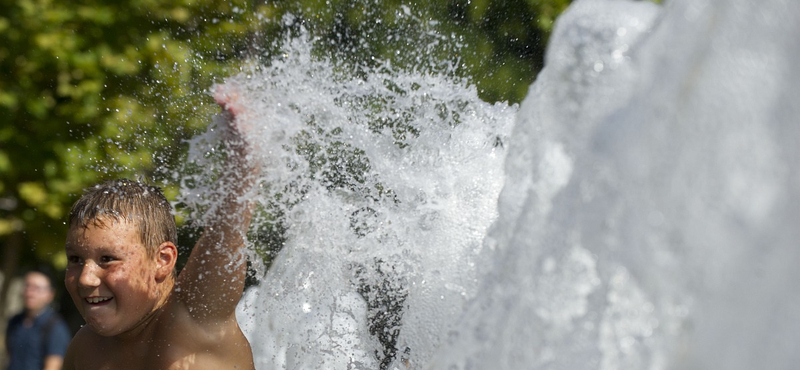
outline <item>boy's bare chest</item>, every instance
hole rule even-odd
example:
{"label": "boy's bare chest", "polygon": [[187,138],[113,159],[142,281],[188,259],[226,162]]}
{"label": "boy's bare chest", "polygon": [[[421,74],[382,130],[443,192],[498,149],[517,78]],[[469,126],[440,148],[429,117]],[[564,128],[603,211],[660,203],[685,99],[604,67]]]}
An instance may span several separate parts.
{"label": "boy's bare chest", "polygon": [[210,343],[202,338],[185,334],[181,336],[177,335],[161,340],[156,340],[134,346],[104,346],[96,351],[83,351],[84,357],[76,360],[76,369],[119,370],[185,370],[226,369],[249,370],[254,369],[250,347],[244,337],[238,338],[227,338],[228,342],[216,343]]}
{"label": "boy's bare chest", "polygon": [[86,358],[87,361],[82,361],[84,366],[79,366],[80,369],[115,370],[120,370],[133,369],[137,370],[152,369],[176,370],[197,369],[210,369],[209,363],[216,363],[213,357],[205,353],[190,353],[181,349],[163,348],[154,349],[140,353],[137,351],[126,350],[110,352],[105,354],[99,354],[93,358]]}

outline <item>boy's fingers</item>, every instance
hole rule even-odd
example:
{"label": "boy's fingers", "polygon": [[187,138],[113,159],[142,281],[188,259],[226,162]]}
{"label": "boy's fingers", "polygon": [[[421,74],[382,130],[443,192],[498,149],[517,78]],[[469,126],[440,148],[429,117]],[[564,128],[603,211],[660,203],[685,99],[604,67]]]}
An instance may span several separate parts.
{"label": "boy's fingers", "polygon": [[242,109],[239,96],[238,87],[227,85],[218,85],[215,87],[214,98],[217,103],[224,109],[236,116],[237,114],[241,113]]}
{"label": "boy's fingers", "polygon": [[241,94],[241,89],[239,85],[235,83],[230,82],[215,86],[213,96],[217,104],[221,106],[227,116],[226,123],[232,136],[227,139],[239,149],[247,151],[250,146],[245,137],[248,132],[252,130],[252,123],[248,117],[247,107]]}

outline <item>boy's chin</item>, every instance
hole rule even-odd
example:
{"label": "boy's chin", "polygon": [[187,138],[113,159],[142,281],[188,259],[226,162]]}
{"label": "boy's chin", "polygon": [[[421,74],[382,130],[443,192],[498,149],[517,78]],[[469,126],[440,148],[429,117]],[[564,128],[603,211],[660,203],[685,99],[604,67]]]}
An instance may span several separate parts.
{"label": "boy's chin", "polygon": [[92,332],[97,335],[105,337],[110,337],[115,336],[121,333],[122,331],[116,328],[111,327],[107,325],[94,324],[92,323],[87,323],[85,327],[86,327]]}

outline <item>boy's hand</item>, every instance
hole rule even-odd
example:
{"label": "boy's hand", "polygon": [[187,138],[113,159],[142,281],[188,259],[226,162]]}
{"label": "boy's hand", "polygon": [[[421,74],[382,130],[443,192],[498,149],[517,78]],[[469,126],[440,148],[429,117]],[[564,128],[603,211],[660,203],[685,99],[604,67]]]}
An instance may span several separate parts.
{"label": "boy's hand", "polygon": [[231,113],[235,116],[244,111],[240,99],[240,88],[237,84],[230,83],[226,84],[215,85],[213,97],[218,104],[223,107],[223,109]]}
{"label": "boy's hand", "polygon": [[222,85],[215,85],[213,98],[223,108],[221,127],[225,129],[226,136],[225,139],[232,147],[238,151],[243,151],[238,154],[247,154],[250,144],[246,136],[252,131],[253,127],[251,113],[241,95],[242,93],[241,86],[232,82]]}

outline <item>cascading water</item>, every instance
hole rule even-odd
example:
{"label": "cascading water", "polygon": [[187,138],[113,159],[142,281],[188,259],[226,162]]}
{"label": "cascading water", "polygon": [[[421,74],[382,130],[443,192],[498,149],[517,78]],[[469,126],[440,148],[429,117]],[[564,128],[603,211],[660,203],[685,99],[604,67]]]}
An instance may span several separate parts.
{"label": "cascading water", "polygon": [[521,107],[507,156],[507,178],[500,200],[500,215],[486,240],[498,252],[488,255],[492,269],[431,368],[492,369],[746,369],[757,368],[784,369],[796,367],[800,295],[794,289],[800,252],[795,246],[798,235],[798,145],[798,73],[792,69],[800,59],[800,34],[794,17],[800,14],[800,4],[792,1],[693,1],[671,1],[661,10],[651,4],[614,1],[584,1],[575,3],[559,20],[548,50],[546,65]]}
{"label": "cascading water", "polygon": [[[257,149],[253,158],[264,166],[261,185],[249,195],[262,206],[254,229],[282,229],[284,247],[240,304],[239,320],[250,339],[259,369],[624,369],[793,368],[798,361],[800,297],[791,283],[797,279],[800,172],[793,165],[799,162],[800,75],[792,67],[800,61],[800,3],[793,0],[675,0],[662,7],[644,2],[577,0],[559,19],[549,45],[546,65],[520,108],[482,103],[473,88],[442,73],[406,72],[384,64],[355,79],[323,58],[314,58],[305,42],[289,42],[284,58],[251,73],[230,79],[252,108],[244,119],[255,126],[249,139]],[[211,193],[217,135],[213,128],[193,142],[181,201],[198,216],[214,202],[198,195]],[[253,260],[258,262],[262,248],[254,237]]]}
{"label": "cascading water", "polygon": [[[263,165],[260,189],[250,195],[265,211],[253,222],[259,227],[283,229],[284,246],[258,284],[245,294],[239,319],[253,346],[257,367],[266,369],[355,368],[371,369],[388,368],[392,361],[407,362],[430,358],[444,334],[476,290],[476,259],[486,230],[497,215],[496,200],[502,186],[504,149],[517,107],[487,104],[479,99],[475,88],[443,73],[401,72],[384,63],[365,77],[356,77],[326,59],[311,57],[311,41],[300,38],[288,41],[283,58],[258,71],[229,79],[227,88],[237,90],[250,109],[238,118],[255,127],[247,138],[256,149],[252,159]],[[214,199],[196,196],[214,193],[214,153],[218,136],[214,127],[193,141],[189,160],[194,174],[185,176],[182,203],[195,212],[194,219],[214,204]],[[258,251],[261,247],[256,240],[251,249]]]}

